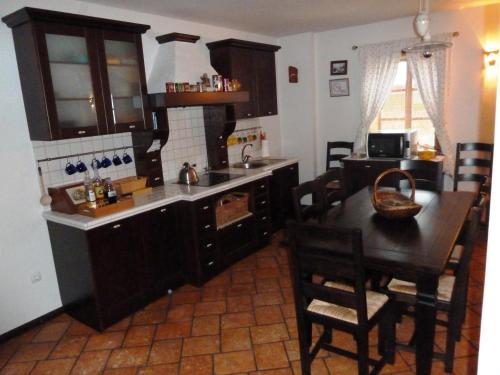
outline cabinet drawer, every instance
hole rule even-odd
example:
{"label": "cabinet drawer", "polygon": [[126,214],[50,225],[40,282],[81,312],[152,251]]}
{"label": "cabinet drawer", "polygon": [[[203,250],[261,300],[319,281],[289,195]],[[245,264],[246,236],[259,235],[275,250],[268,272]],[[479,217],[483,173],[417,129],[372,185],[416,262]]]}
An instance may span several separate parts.
{"label": "cabinet drawer", "polygon": [[213,252],[216,248],[216,242],[215,237],[211,236],[207,238],[205,238],[200,240],[199,246],[200,254],[205,254],[211,252]]}
{"label": "cabinet drawer", "polygon": [[255,206],[256,210],[263,210],[268,208],[269,206],[269,198],[267,194],[263,194],[255,197]]}
{"label": "cabinet drawer", "polygon": [[271,221],[271,216],[268,211],[263,211],[265,212],[261,212],[256,215],[257,223],[258,226],[260,227],[268,225]]}
{"label": "cabinet drawer", "polygon": [[266,179],[262,179],[264,180],[257,181],[255,184],[255,194],[258,195],[263,193],[267,193],[268,189],[268,180]]}
{"label": "cabinet drawer", "polygon": [[142,162],[143,163],[145,168],[152,169],[161,168],[161,160],[160,151],[154,151],[156,152],[149,153],[145,156]]}
{"label": "cabinet drawer", "polygon": [[212,251],[201,258],[201,271],[204,279],[206,279],[217,273],[219,268],[219,263],[216,251]]}
{"label": "cabinet drawer", "polygon": [[163,175],[162,170],[163,169],[159,168],[151,171],[148,177],[148,185],[151,187],[161,186],[164,185]]}
{"label": "cabinet drawer", "polygon": [[212,198],[207,198],[196,202],[196,211],[197,217],[201,220],[205,220],[208,218],[212,219],[213,217],[213,207]]}
{"label": "cabinet drawer", "polygon": [[198,232],[202,238],[208,235],[213,233],[216,229],[215,225],[212,220],[206,220],[202,221],[199,221],[198,226]]}

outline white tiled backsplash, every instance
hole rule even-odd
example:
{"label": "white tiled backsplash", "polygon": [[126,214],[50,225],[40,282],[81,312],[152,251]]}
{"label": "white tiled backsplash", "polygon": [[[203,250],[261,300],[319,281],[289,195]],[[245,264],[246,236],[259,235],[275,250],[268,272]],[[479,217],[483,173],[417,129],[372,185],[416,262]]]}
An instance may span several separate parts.
{"label": "white tiled backsplash", "polygon": [[[192,107],[190,108],[173,108],[168,110],[170,133],[168,142],[162,149],[162,163],[164,180],[175,179],[184,161],[197,165],[196,169],[201,174],[207,166],[207,155],[202,107]],[[133,158],[132,141],[130,133],[115,134],[81,138],[59,141],[32,141],[36,159],[52,158],[94,151],[97,158],[102,159],[102,149],[121,148],[117,152],[118,156],[122,157],[124,150]],[[79,157],[67,158],[40,163],[47,187],[83,181],[84,173],[77,173],[69,176],[65,171],[66,164],[69,160],[75,165]],[[251,119],[238,121],[234,135],[243,137],[249,134],[257,134],[257,140],[251,142],[254,146],[246,150],[254,157],[259,157],[261,151],[259,136],[260,124],[258,119]],[[113,179],[136,175],[135,162],[116,166],[112,165],[107,168],[99,168],[100,177],[109,177]],[[228,146],[229,160],[230,164],[240,161],[243,144]],[[91,171],[90,165],[93,155],[85,155],[80,158]],[[112,160],[113,152],[107,152],[106,156]],[[237,131],[248,128],[256,128],[251,130]]]}

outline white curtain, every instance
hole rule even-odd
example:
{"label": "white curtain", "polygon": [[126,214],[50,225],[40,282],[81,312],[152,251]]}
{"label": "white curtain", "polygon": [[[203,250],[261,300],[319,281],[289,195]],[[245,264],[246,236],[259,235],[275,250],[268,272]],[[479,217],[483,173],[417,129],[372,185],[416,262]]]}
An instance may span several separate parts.
{"label": "white curtain", "polygon": [[[453,152],[446,128],[446,104],[448,75],[451,49],[449,48],[444,50],[434,51],[430,58],[424,58],[421,53],[407,53],[407,60],[410,65],[413,76],[417,84],[425,108],[433,124],[442,152],[445,156],[444,167],[444,171],[450,174],[453,172]],[[451,42],[452,35],[439,35],[439,40]]]}
{"label": "white curtain", "polygon": [[391,90],[397,72],[398,64],[401,58],[401,51],[408,42],[407,40],[401,40],[362,46],[359,47],[359,55],[361,67],[361,123],[358,129],[355,140],[355,151],[364,153],[366,145],[366,136],[370,126],[380,111]]}

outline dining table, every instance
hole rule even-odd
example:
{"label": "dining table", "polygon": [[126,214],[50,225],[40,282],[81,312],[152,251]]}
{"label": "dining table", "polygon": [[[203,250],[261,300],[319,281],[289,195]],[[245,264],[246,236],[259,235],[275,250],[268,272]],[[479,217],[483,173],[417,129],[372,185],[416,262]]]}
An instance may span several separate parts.
{"label": "dining table", "polygon": [[436,295],[440,275],[444,272],[448,260],[459,237],[475,199],[475,193],[463,191],[446,191],[440,192],[416,190],[415,201],[423,206],[417,215],[408,219],[388,219],[381,216],[376,212],[371,202],[372,188],[367,186],[348,198],[341,204],[329,210],[324,220],[325,225],[332,224],[345,227],[362,229],[364,260],[364,265],[367,270],[371,270],[395,277],[399,279],[416,283],[417,290],[415,312],[415,341],[416,371],[418,375],[431,374],[436,318]]}

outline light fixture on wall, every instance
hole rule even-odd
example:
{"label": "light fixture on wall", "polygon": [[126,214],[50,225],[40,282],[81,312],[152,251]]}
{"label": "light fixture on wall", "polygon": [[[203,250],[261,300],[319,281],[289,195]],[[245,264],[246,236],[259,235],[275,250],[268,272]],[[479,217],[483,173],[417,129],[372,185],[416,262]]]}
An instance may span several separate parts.
{"label": "light fixture on wall", "polygon": [[415,33],[421,38],[421,42],[405,48],[402,50],[406,53],[422,53],[423,58],[430,58],[434,51],[442,50],[452,46],[452,42],[436,41],[431,40],[430,27],[429,5],[428,0],[420,0],[419,12],[415,18],[414,23]]}
{"label": "light fixture on wall", "polygon": [[485,64],[488,66],[486,67],[491,67],[495,65],[498,57],[499,50],[498,49],[496,50],[484,51],[485,57]]}

